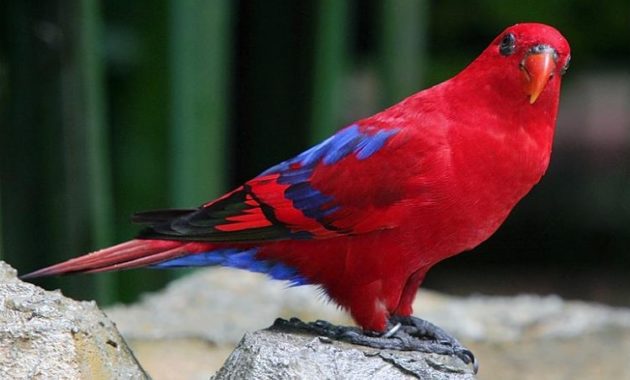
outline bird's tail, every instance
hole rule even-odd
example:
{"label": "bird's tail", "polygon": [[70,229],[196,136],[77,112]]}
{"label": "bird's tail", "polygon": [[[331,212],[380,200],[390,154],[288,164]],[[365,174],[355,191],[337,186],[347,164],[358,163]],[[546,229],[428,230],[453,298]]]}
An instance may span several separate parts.
{"label": "bird's tail", "polygon": [[252,246],[218,245],[214,243],[165,240],[153,239],[135,239],[114,246],[97,251],[23,275],[20,279],[30,279],[39,277],[77,273],[91,273],[143,267],[162,269],[182,267],[221,266],[241,269],[266,274],[274,279],[288,281],[294,286],[308,284],[309,280],[301,275],[296,268],[276,260],[257,257],[260,247]]}
{"label": "bird's tail", "polygon": [[38,277],[76,273],[90,273],[114,270],[135,268],[148,266],[189,254],[191,250],[187,243],[167,240],[149,240],[135,239],[82,256],[29,273],[20,277],[22,279],[29,279]]}

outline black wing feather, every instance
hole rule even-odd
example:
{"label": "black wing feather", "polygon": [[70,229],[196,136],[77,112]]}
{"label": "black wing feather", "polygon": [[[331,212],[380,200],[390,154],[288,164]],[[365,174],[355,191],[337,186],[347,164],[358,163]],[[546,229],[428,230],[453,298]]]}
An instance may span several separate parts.
{"label": "black wing feather", "polygon": [[209,205],[194,209],[157,210],[138,213],[133,216],[132,220],[137,223],[150,225],[138,234],[138,238],[149,239],[172,239],[194,241],[219,242],[252,242],[294,239],[305,239],[311,237],[304,234],[292,233],[286,226],[276,219],[272,207],[257,200],[266,218],[271,222],[270,226],[233,231],[223,231],[214,227],[227,224],[226,218],[240,214],[249,207],[244,201],[248,195],[255,197],[248,185],[244,186],[226,197]]}

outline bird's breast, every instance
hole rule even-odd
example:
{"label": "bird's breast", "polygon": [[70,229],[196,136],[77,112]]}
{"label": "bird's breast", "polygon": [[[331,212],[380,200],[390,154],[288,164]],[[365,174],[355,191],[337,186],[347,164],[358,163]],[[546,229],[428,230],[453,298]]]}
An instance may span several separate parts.
{"label": "bird's breast", "polygon": [[431,177],[440,179],[431,184],[431,202],[423,202],[412,215],[416,222],[413,232],[418,240],[416,244],[420,247],[428,247],[426,257],[430,265],[445,258],[473,248],[491,236],[501,225],[514,207],[531,189],[540,179],[548,166],[552,135],[536,140],[524,132],[517,131],[512,134],[496,134],[491,131],[478,129],[454,134],[448,144],[449,150],[443,153],[443,158],[432,171]]}

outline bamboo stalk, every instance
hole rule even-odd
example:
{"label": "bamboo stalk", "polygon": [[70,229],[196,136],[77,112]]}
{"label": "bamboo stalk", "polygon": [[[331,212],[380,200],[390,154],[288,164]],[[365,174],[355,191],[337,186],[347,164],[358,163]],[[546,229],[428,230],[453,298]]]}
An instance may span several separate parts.
{"label": "bamboo stalk", "polygon": [[[108,82],[109,98],[114,112],[112,116],[112,171],[116,204],[115,225],[117,241],[126,240],[138,234],[139,227],[130,223],[129,218],[134,212],[157,208],[169,208],[168,174],[169,152],[167,148],[168,140],[169,99],[168,76],[168,34],[169,0],[154,0],[149,7],[141,2],[118,3],[110,15],[108,28],[113,35],[124,35],[124,39],[110,41],[113,55],[118,51],[118,60],[112,62],[112,70],[118,73],[118,80]],[[121,272],[117,274],[119,287],[119,301],[130,302],[136,299],[138,294],[148,291],[160,289],[170,278],[169,272],[146,269]]]}
{"label": "bamboo stalk", "polygon": [[[43,134],[37,128],[54,131],[57,126],[54,116],[42,109],[40,99],[44,98],[56,89],[55,84],[38,69],[38,60],[42,55],[35,54],[34,39],[32,34],[20,32],[29,28],[29,14],[35,8],[34,4],[23,2],[4,2],[0,14],[2,47],[5,54],[7,71],[11,74],[11,80],[3,83],[11,97],[6,98],[6,108],[0,113],[2,125],[0,129],[0,177],[2,184],[3,219],[13,221],[3,225],[3,236],[4,258],[13,266],[21,271],[35,269],[38,264],[38,259],[42,261],[51,260],[51,250],[45,250],[36,256],[30,252],[37,252],[39,247],[49,247],[50,240],[45,197],[51,190],[45,191],[44,183],[48,173],[43,173],[41,162],[46,154],[45,149],[32,150],[32,146],[37,146]],[[36,239],[29,225],[31,220],[37,220],[40,230]],[[29,210],[29,220],[21,217],[25,210]],[[50,142],[45,147],[54,146],[54,142]],[[11,45],[7,42],[11,35]]]}
{"label": "bamboo stalk", "polygon": [[[196,2],[172,0],[170,4],[171,8],[170,58],[171,98],[170,130],[171,142],[170,148],[171,154],[170,172],[171,204],[177,207],[187,207],[196,206],[221,193],[226,188],[227,144],[227,121],[229,101],[229,73],[231,38],[231,16],[233,3],[227,0],[220,0],[209,2]],[[186,271],[171,272],[176,276]]]}
{"label": "bamboo stalk", "polygon": [[231,45],[231,22],[232,2],[225,0],[206,2],[195,2],[172,0],[171,5],[170,71],[171,75],[171,180],[172,202],[175,207],[185,207],[196,206],[225,190],[226,182],[227,109],[228,105],[229,50]]}
{"label": "bamboo stalk", "polygon": [[310,113],[309,140],[313,144],[324,139],[336,131],[339,127],[338,123],[342,103],[343,85],[342,80],[345,69],[347,44],[348,20],[348,1],[320,0],[317,4],[317,23],[315,29],[315,50],[313,74],[313,90]]}
{"label": "bamboo stalk", "polygon": [[[112,194],[109,159],[109,143],[104,105],[103,28],[98,0],[80,0],[81,13],[78,19],[79,25],[79,36],[78,55],[81,79],[80,83],[81,87],[80,93],[84,95],[84,119],[86,131],[85,135],[88,183],[87,188],[89,195],[89,214],[92,243],[95,248],[100,248],[111,244],[113,231],[112,226]],[[102,274],[97,277],[96,284],[98,299],[102,302],[106,303],[114,301],[116,292],[116,279],[115,274]]]}
{"label": "bamboo stalk", "polygon": [[421,77],[425,62],[425,54],[426,34],[429,4],[427,0],[384,0],[382,4],[382,27],[380,43],[380,52],[381,74],[383,93],[382,102],[384,106],[390,105],[417,91],[420,85]]}

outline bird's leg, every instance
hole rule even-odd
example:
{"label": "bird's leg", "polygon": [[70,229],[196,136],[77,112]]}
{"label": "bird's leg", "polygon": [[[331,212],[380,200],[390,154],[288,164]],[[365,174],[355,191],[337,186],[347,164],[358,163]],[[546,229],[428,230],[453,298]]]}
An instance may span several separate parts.
{"label": "bird's leg", "polygon": [[380,332],[366,331],[356,327],[334,325],[328,322],[320,320],[313,322],[304,322],[297,318],[286,320],[278,318],[272,327],[300,331],[350,343],[374,348],[407,351],[415,351],[445,355],[455,355],[467,364],[472,364],[476,374],[478,367],[477,362],[472,352],[464,347],[454,338],[437,326],[418,318],[412,317],[401,317],[395,316],[390,319],[388,330],[384,333]]}
{"label": "bird's leg", "polygon": [[402,330],[411,336],[421,339],[427,339],[435,341],[439,343],[455,346],[462,346],[457,339],[453,337],[441,328],[425,320],[411,316],[392,316],[389,321],[391,325],[400,325]]}

